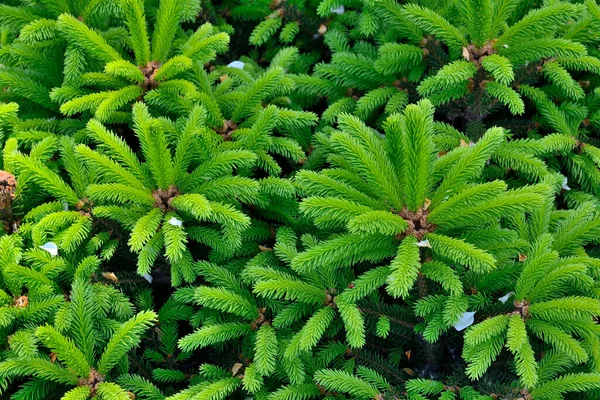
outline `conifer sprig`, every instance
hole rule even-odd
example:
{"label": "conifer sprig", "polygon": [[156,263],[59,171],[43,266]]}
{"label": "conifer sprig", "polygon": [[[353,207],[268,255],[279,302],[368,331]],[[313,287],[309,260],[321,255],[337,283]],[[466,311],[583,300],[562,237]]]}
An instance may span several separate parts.
{"label": "conifer sprig", "polygon": [[255,159],[254,154],[244,150],[228,150],[201,133],[207,129],[202,125],[207,115],[203,107],[196,107],[187,118],[174,122],[164,119],[160,120],[151,117],[145,105],[136,102],[133,113],[133,125],[142,149],[143,159],[139,159],[124,141],[96,120],[91,120],[87,125],[92,139],[97,145],[95,150],[85,145],[79,145],[76,150],[90,168],[99,172],[99,183],[88,185],[86,193],[95,204],[93,208],[94,215],[115,220],[124,226],[130,233],[128,244],[131,250],[138,254],[138,274],[149,274],[162,249],[166,258],[172,266],[171,273],[172,282],[176,287],[183,281],[192,282],[196,277],[191,254],[186,245],[193,226],[204,223],[204,228],[209,230],[220,229],[223,233],[223,240],[209,244],[220,248],[220,252],[227,253],[239,247],[243,230],[249,226],[249,218],[239,210],[239,201],[252,202],[258,192],[258,183],[247,178],[231,174],[234,168],[251,166]]}
{"label": "conifer sprig", "polygon": [[12,400],[225,400],[356,400],[590,400],[600,398],[600,291],[600,169],[599,135],[600,7],[595,2],[484,0],[455,2],[374,0],[107,0],[5,0],[0,7],[0,396]]}
{"label": "conifer sprig", "polygon": [[[340,130],[332,132],[328,140],[331,151],[328,156],[331,167],[320,172],[301,171],[295,179],[305,196],[299,208],[322,230],[339,233],[293,258],[292,268],[299,272],[311,272],[318,268],[337,269],[368,261],[378,263],[386,259],[390,262],[387,273],[377,277],[361,297],[384,285],[390,296],[408,298],[418,277],[440,280],[442,276],[455,281],[460,280],[459,270],[467,268],[476,274],[485,274],[493,270],[504,255],[493,250],[501,241],[517,250],[518,245],[507,231],[501,239],[499,220],[542,204],[550,187],[543,185],[528,186],[508,191],[505,182],[476,183],[486,162],[505,139],[501,129],[491,128],[474,146],[458,148],[438,158],[433,140],[433,109],[430,102],[423,101],[415,105],[408,106],[403,114],[390,117],[386,122],[384,139],[354,116],[342,115],[338,121]],[[448,312],[447,326],[452,326],[467,304],[462,301],[454,303],[458,309]],[[459,232],[483,228],[480,237],[467,237]],[[454,289],[452,296],[462,296],[464,291]],[[461,267],[453,273],[451,265]]]}
{"label": "conifer sprig", "polygon": [[[199,27],[195,32],[172,45],[178,35],[179,25],[186,17],[186,4],[180,1],[165,1],[158,8],[150,36],[148,31],[143,2],[138,0],[127,0],[122,2],[124,21],[128,31],[127,46],[112,46],[103,36],[72,15],[63,14],[58,17],[57,28],[71,45],[80,47],[89,60],[87,68],[82,68],[79,76],[71,82],[64,84],[52,92],[52,98],[60,103],[60,111],[68,116],[84,112],[88,112],[101,122],[129,121],[128,107],[134,102],[155,91],[181,95],[195,91],[194,85],[187,80],[177,78],[181,73],[192,68],[195,63],[203,64],[214,58],[216,54],[227,49],[229,38],[227,34],[217,31],[208,23]],[[133,60],[126,54],[129,49],[133,52]]]}

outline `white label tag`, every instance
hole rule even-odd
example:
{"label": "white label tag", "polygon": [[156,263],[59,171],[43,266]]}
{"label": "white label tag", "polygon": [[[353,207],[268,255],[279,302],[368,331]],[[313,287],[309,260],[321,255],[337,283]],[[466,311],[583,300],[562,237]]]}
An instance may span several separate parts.
{"label": "white label tag", "polygon": [[454,327],[457,331],[461,331],[470,326],[474,323],[474,318],[475,312],[470,312],[466,311],[468,312],[463,313],[459,320],[454,326]]}
{"label": "white label tag", "polygon": [[512,292],[509,292],[503,296],[497,299],[503,303],[506,303],[510,297],[514,295],[516,293],[511,291]]}
{"label": "white label tag", "polygon": [[245,64],[246,63],[237,60],[228,64],[227,66],[231,68],[242,69],[244,68]]}
{"label": "white label tag", "polygon": [[181,227],[182,225],[182,221],[175,217],[171,217],[171,219],[167,222],[171,225]]}
{"label": "white label tag", "polygon": [[151,275],[147,273],[143,274],[142,277],[146,279],[149,283],[152,283],[153,279]]}
{"label": "white label tag", "polygon": [[51,254],[52,257],[54,257],[58,255],[58,248],[56,244],[52,242],[48,242],[43,245],[38,247],[46,251]]}
{"label": "white label tag", "polygon": [[342,5],[338,7],[337,8],[333,8],[330,10],[331,12],[332,13],[340,15],[345,13],[345,7]]}

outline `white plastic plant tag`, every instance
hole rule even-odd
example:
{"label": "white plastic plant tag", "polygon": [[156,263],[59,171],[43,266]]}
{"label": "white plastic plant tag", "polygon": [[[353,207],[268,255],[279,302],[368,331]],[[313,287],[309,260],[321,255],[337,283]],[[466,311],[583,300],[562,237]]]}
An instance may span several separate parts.
{"label": "white plastic plant tag", "polygon": [[141,276],[148,281],[150,283],[152,283],[153,279],[153,278],[150,274],[146,273]]}
{"label": "white plastic plant tag", "polygon": [[182,221],[175,217],[171,217],[171,219],[167,222],[171,225],[181,227],[182,225]]}
{"label": "white plastic plant tag", "polygon": [[428,240],[423,240],[415,244],[419,247],[426,247],[431,248],[431,246]]}
{"label": "white plastic plant tag", "polygon": [[227,66],[231,68],[243,69],[245,65],[245,63],[237,60],[228,64]]}
{"label": "white plastic plant tag", "polygon": [[509,45],[507,44],[503,44],[503,47],[508,49],[509,47]]}
{"label": "white plastic plant tag", "polygon": [[338,7],[337,8],[333,8],[330,10],[331,12],[332,13],[340,15],[345,13],[345,7],[342,5]]}
{"label": "white plastic plant tag", "polygon": [[468,312],[463,313],[459,320],[454,326],[454,327],[457,331],[461,331],[470,326],[474,323],[474,318],[475,312],[470,312],[466,311]]}
{"label": "white plastic plant tag", "polygon": [[53,242],[48,242],[41,246],[39,246],[39,247],[44,250],[51,254],[52,257],[54,257],[58,255],[58,249],[57,245]]}
{"label": "white plastic plant tag", "polygon": [[563,180],[562,185],[562,189],[568,191],[572,189],[568,186],[567,182],[568,184],[568,179],[566,176]]}
{"label": "white plastic plant tag", "polygon": [[515,294],[515,292],[511,292],[513,291],[509,292],[503,296],[497,299],[500,301],[500,302],[505,303],[507,302],[509,298]]}

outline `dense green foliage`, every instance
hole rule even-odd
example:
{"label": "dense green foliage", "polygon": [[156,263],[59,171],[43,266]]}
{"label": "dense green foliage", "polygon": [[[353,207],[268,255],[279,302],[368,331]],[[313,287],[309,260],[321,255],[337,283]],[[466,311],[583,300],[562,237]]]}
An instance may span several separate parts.
{"label": "dense green foliage", "polygon": [[15,400],[205,400],[238,399],[272,400],[345,399],[402,400],[591,400],[600,398],[600,36],[600,6],[593,0],[412,0],[0,0],[0,399]]}

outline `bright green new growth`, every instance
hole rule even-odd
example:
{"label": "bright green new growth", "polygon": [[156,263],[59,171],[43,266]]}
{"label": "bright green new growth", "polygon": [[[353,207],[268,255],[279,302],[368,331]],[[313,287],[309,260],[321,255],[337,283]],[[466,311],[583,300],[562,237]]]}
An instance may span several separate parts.
{"label": "bright green new growth", "polygon": [[190,0],[5,0],[0,6],[0,396],[10,400],[241,400],[594,400],[600,398],[600,260],[600,139],[600,7],[595,2],[476,0],[450,2],[377,0]]}
{"label": "bright green new growth", "polygon": [[[584,46],[574,41],[557,37],[557,26],[578,13],[577,7],[566,4],[551,5],[530,11],[518,23],[503,27],[517,3],[495,3],[489,0],[467,1],[460,10],[460,20],[467,29],[467,38],[463,37],[459,30],[441,15],[432,10],[417,6],[408,6],[403,9],[403,16],[425,32],[432,34],[449,46],[451,59],[457,60],[445,66],[434,76],[424,79],[417,88],[420,95],[428,97],[437,105],[461,98],[471,92],[483,90],[490,96],[508,107],[512,114],[523,114],[524,104],[516,90],[510,86],[515,78],[514,69],[552,57],[554,61],[543,64],[544,74],[568,97],[575,99],[583,97],[583,91],[580,86],[572,84],[573,79],[566,69],[568,62],[562,63],[562,58],[576,58],[582,61],[587,55]],[[536,40],[524,43],[523,38],[535,33]]]}
{"label": "bright green new growth", "polygon": [[191,282],[197,277],[193,267],[192,256],[186,246],[189,237],[203,242],[203,235],[218,236],[218,230],[223,232],[222,240],[207,242],[219,251],[229,253],[241,245],[241,233],[249,224],[249,218],[240,211],[238,200],[251,202],[258,195],[259,183],[244,177],[230,175],[235,167],[249,167],[256,157],[246,150],[226,150],[208,134],[203,124],[207,114],[202,107],[195,108],[186,119],[176,121],[153,119],[141,102],[134,106],[133,121],[144,159],[140,160],[124,141],[94,119],[87,123],[91,138],[98,146],[96,150],[81,144],[76,149],[90,169],[98,170],[100,183],[89,185],[86,192],[94,204],[92,211],[94,215],[115,220],[131,233],[128,242],[130,249],[138,254],[138,274],[148,274],[164,247],[164,255],[172,266],[172,283],[177,287],[182,281]]}
{"label": "bright green new growth", "polygon": [[[215,32],[214,28],[208,23],[201,26],[185,40],[173,45],[178,33],[179,24],[185,19],[185,1],[162,1],[158,9],[151,36],[148,33],[148,26],[144,12],[144,2],[137,0],[123,0],[122,4],[125,21],[129,33],[128,46],[133,53],[133,61],[126,54],[126,48],[114,48],[101,35],[71,15],[63,14],[58,19],[57,27],[71,44],[80,48],[90,60],[87,67],[81,68],[81,75],[72,82],[53,91],[52,98],[61,103],[60,111],[68,116],[87,111],[91,112],[95,118],[103,122],[129,121],[127,106],[151,93],[155,96],[174,94],[182,95],[193,93],[195,89],[194,84],[188,80],[178,78],[182,73],[193,68],[195,63],[203,64],[214,58],[218,52],[226,51],[229,40],[228,34]],[[103,72],[93,71],[99,67]],[[90,88],[96,88],[90,94]]]}
{"label": "bright green new growth", "polygon": [[[542,220],[547,208],[543,207],[530,216],[530,225],[525,233],[531,238],[532,244],[523,257],[521,271],[513,286],[514,297],[505,302],[512,311],[489,318],[469,329],[465,334],[465,349],[463,356],[468,363],[467,374],[473,378],[480,378],[505,346],[515,357],[516,370],[524,387],[532,389],[540,382],[539,366],[531,343],[531,336],[536,336],[552,350],[552,356],[573,364],[589,363],[598,364],[597,353],[592,349],[597,348],[596,319],[600,310],[600,305],[594,293],[595,260],[577,250],[598,234],[600,228],[597,218],[588,204],[561,216],[554,227],[536,226],[536,221]],[[520,223],[526,223],[525,218],[519,217]]]}
{"label": "bright green new growth", "polygon": [[[453,269],[460,267],[481,275],[490,272],[506,254],[493,250],[502,242],[505,250],[518,248],[517,239],[499,225],[500,218],[508,218],[522,211],[531,211],[542,204],[549,191],[549,186],[538,185],[509,190],[504,182],[476,183],[486,163],[495,150],[505,139],[501,129],[492,128],[474,145],[455,149],[437,158],[433,140],[433,108],[429,102],[424,101],[408,106],[403,114],[390,117],[385,123],[385,138],[381,137],[354,117],[344,115],[339,118],[340,130],[333,132],[327,140],[331,149],[328,159],[332,167],[319,173],[301,171],[296,179],[306,197],[301,204],[301,211],[323,229],[341,231],[341,233],[312,247],[293,260],[292,268],[299,272],[308,272],[320,268],[348,268],[359,262],[391,260],[386,273],[360,278],[352,290],[347,291],[352,303],[384,285],[390,296],[408,298],[419,276],[443,283],[450,291],[441,326],[430,326],[424,336],[430,340],[436,340],[443,330],[454,325],[467,306],[466,301],[453,301],[464,295],[459,276]],[[459,234],[475,228],[480,234],[476,237]],[[352,291],[361,292],[358,296],[350,295]]]}
{"label": "bright green new growth", "polygon": [[[123,365],[124,357],[132,348],[138,346],[142,335],[156,320],[156,313],[149,311],[141,312],[133,316],[133,307],[118,290],[99,284],[92,285],[86,281],[100,263],[85,259],[77,268],[73,284],[70,302],[63,304],[56,313],[57,317],[52,325],[41,325],[33,331],[25,330],[15,334],[10,343],[11,355],[0,363],[0,378],[32,377],[31,385],[22,387],[19,395],[26,395],[34,389],[42,393],[48,393],[52,390],[64,390],[64,398],[86,398],[95,394],[103,398],[120,398],[128,395],[125,389],[110,381],[114,374],[117,364]],[[99,324],[99,321],[111,322],[112,327],[109,337]],[[51,351],[50,357],[38,349],[38,343]]]}

